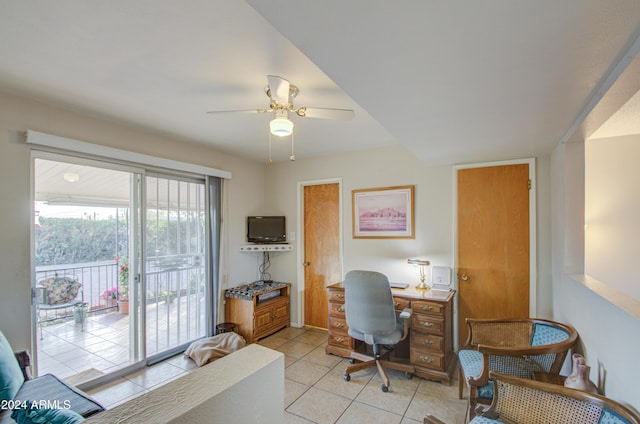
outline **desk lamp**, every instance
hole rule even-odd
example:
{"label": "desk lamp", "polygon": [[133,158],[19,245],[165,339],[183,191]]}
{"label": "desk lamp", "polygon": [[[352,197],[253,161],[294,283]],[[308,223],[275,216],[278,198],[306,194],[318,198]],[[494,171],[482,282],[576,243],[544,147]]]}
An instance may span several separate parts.
{"label": "desk lamp", "polygon": [[428,290],[429,286],[425,282],[425,271],[424,271],[426,266],[430,265],[430,261],[419,259],[408,259],[408,263],[419,267],[420,277],[420,283],[416,287],[416,289],[423,290]]}

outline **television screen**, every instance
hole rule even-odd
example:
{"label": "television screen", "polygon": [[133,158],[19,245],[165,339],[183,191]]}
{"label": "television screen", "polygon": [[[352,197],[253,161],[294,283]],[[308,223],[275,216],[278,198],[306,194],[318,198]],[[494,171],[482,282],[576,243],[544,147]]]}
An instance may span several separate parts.
{"label": "television screen", "polygon": [[286,227],[285,216],[249,216],[247,219],[247,241],[254,243],[281,243],[286,242]]}

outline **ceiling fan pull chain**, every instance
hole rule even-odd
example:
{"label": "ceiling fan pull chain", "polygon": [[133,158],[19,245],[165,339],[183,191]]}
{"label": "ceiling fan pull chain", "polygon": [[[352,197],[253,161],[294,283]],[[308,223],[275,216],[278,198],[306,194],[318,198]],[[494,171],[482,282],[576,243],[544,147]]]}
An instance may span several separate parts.
{"label": "ceiling fan pull chain", "polygon": [[268,163],[271,164],[272,164],[271,146],[272,144],[272,136],[270,132],[269,135],[269,159]]}
{"label": "ceiling fan pull chain", "polygon": [[290,161],[295,161],[294,148],[294,136],[292,132],[291,137],[291,152]]}

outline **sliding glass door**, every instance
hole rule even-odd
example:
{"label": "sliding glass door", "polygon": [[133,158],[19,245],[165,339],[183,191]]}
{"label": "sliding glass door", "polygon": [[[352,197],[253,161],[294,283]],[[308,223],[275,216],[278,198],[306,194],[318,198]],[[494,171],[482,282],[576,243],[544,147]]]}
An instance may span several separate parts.
{"label": "sliding glass door", "polygon": [[146,345],[147,355],[152,359],[157,355],[161,358],[181,350],[193,340],[205,336],[207,332],[206,273],[206,240],[205,225],[206,221],[205,184],[204,180],[180,178],[160,175],[147,175],[145,179],[146,185],[145,277],[146,285],[145,301],[146,323]]}
{"label": "sliding glass door", "polygon": [[34,195],[35,213],[34,248],[35,267],[33,312],[38,374],[51,372],[76,384],[129,370],[174,354],[196,339],[208,335],[213,327],[213,281],[210,271],[212,252],[210,217],[217,214],[217,203],[209,201],[205,178],[154,173],[133,167],[34,151]]}

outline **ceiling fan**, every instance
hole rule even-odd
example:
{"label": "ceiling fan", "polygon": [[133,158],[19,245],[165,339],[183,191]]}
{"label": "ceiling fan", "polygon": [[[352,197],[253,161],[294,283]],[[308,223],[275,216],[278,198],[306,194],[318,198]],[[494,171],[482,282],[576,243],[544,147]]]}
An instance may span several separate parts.
{"label": "ceiling fan", "polygon": [[[270,98],[269,109],[224,110],[220,111],[209,111],[208,114],[229,113],[273,113],[274,117],[270,122],[270,134],[280,137],[292,135],[294,124],[289,117],[289,112],[295,113],[298,117],[303,117],[325,119],[348,120],[352,119],[355,115],[354,111],[350,109],[324,108],[310,107],[295,107],[292,102],[299,92],[299,88],[280,76],[267,75],[268,84],[265,88],[265,94]],[[292,141],[292,154],[289,160],[295,160],[293,153],[293,139]]]}

